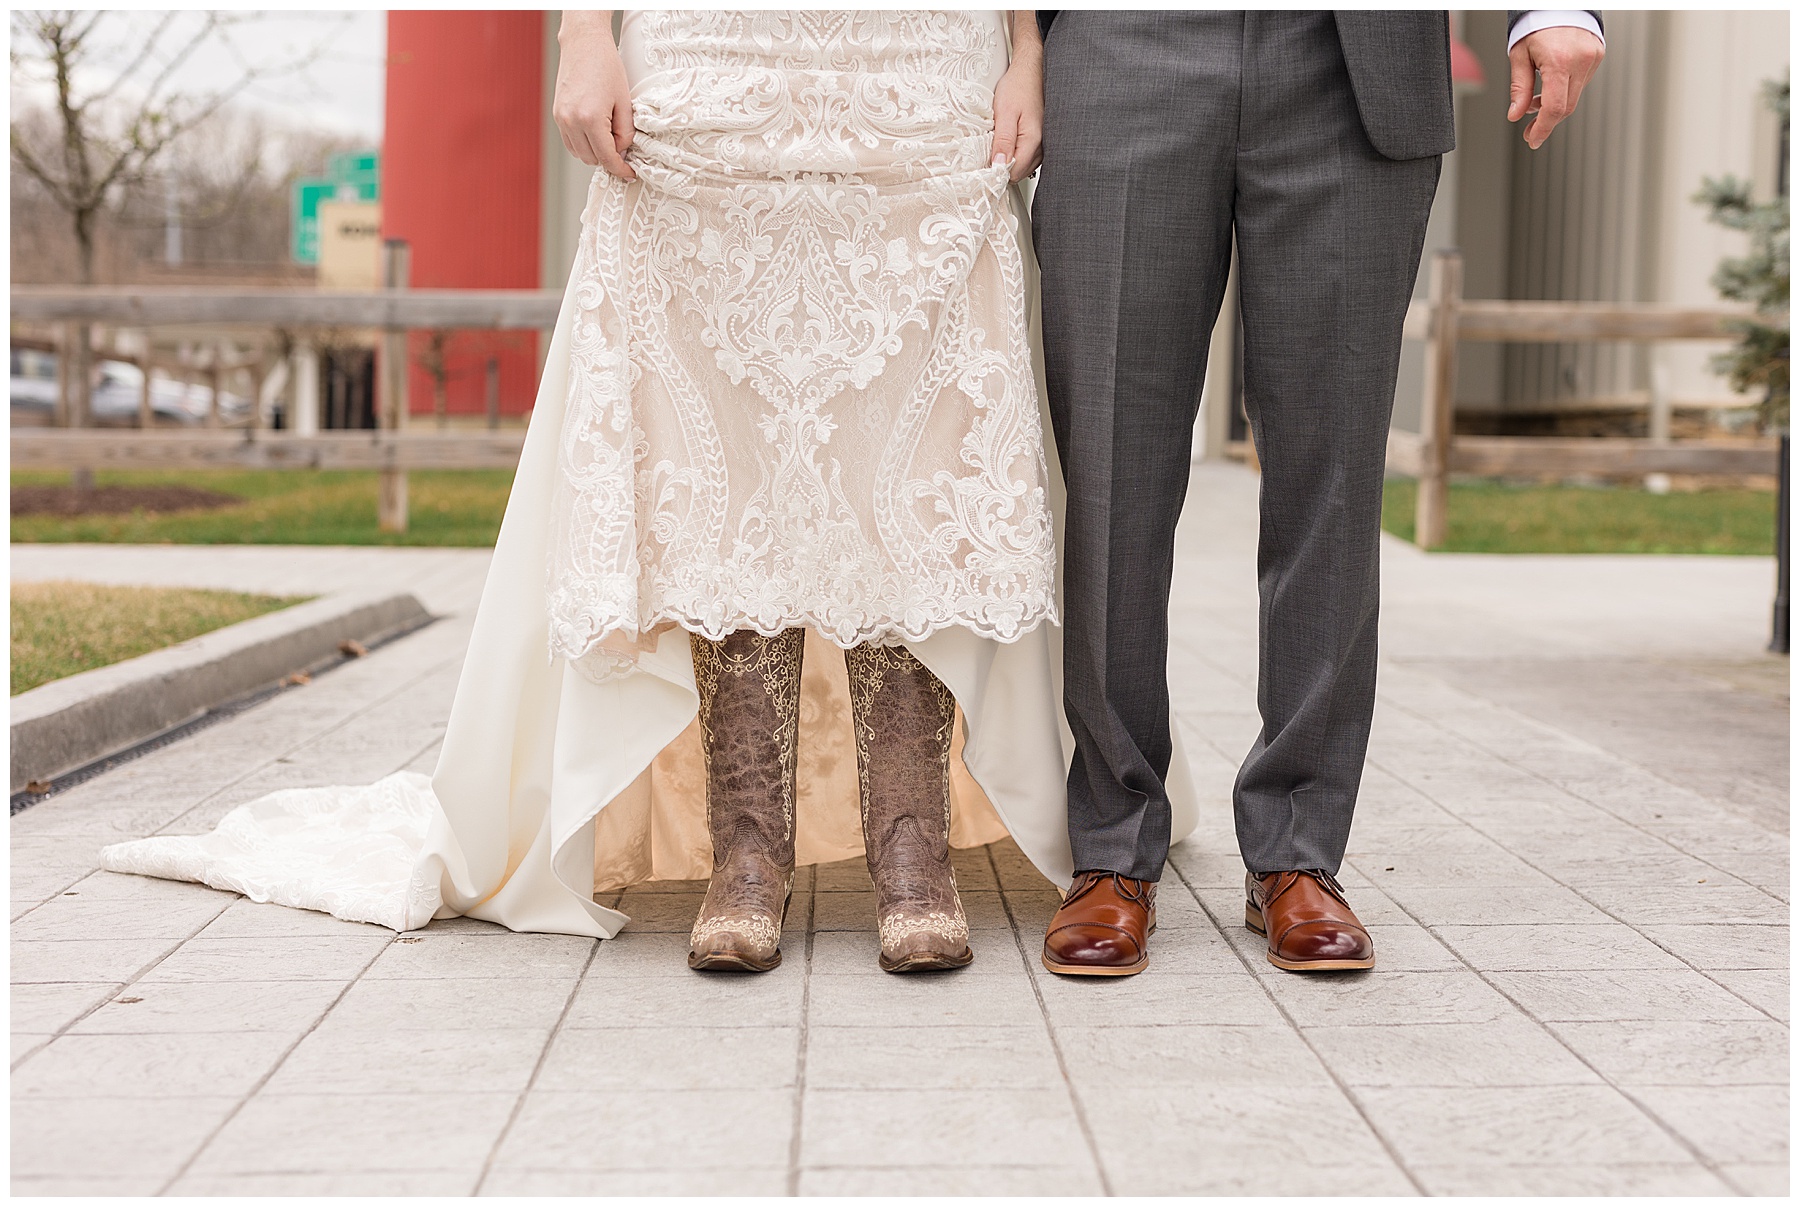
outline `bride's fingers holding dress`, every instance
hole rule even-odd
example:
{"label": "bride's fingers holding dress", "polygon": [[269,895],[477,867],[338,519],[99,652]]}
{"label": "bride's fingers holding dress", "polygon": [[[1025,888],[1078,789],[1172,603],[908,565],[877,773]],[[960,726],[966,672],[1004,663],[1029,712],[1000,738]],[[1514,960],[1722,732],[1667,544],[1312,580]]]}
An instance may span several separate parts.
{"label": "bride's fingers holding dress", "polygon": [[1015,182],[1021,181],[1036,171],[1041,163],[1043,110],[1040,85],[1031,102],[1023,106],[1018,113],[1010,179]]}
{"label": "bride's fingers holding dress", "polygon": [[1013,58],[996,87],[994,100],[995,134],[990,163],[996,166],[1003,162],[1011,163],[1010,180],[1017,182],[1030,175],[1040,165],[1043,119],[1043,53],[1034,11],[1016,10],[1012,13],[1013,25]]}
{"label": "bride's fingers holding dress", "polygon": [[995,166],[1005,163],[1011,164],[1010,179],[1015,182],[1023,179],[1036,169],[1041,159],[1042,119],[1041,71],[1030,70],[1016,60],[996,88],[994,105],[995,129],[990,164]]}
{"label": "bride's fingers holding dress", "polygon": [[552,113],[565,147],[583,163],[601,167],[613,176],[629,181],[637,176],[623,156],[634,138],[629,82],[611,32],[611,12],[565,10],[558,36],[560,55]]}

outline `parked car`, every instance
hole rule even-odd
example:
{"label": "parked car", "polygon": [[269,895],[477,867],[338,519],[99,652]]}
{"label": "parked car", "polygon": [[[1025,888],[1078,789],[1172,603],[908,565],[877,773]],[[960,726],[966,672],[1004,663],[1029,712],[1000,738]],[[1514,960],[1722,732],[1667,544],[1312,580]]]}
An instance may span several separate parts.
{"label": "parked car", "polygon": [[[13,426],[51,426],[54,422],[58,391],[56,354],[30,349],[11,349],[11,421]],[[136,426],[144,372],[132,363],[114,360],[100,360],[91,397],[92,425],[102,427]],[[212,387],[202,383],[188,383],[157,375],[151,380],[151,406],[156,426],[194,426],[205,422],[212,403]],[[250,399],[227,391],[221,395],[220,419],[224,425],[242,421],[249,415]]]}

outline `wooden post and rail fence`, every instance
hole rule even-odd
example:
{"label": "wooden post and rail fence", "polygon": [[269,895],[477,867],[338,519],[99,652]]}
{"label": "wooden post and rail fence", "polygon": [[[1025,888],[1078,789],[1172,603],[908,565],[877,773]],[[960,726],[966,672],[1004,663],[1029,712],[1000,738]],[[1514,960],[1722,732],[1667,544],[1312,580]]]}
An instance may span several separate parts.
{"label": "wooden post and rail fence", "polygon": [[[272,468],[380,470],[380,522],[384,530],[405,530],[407,469],[514,468],[523,442],[523,431],[471,433],[406,429],[406,333],[413,329],[530,329],[549,332],[563,296],[548,290],[408,290],[403,249],[394,248],[384,266],[388,289],[376,291],[163,287],[13,288],[12,318],[23,322],[148,327],[372,328],[382,332],[375,430],[308,433],[264,430],[181,432],[142,430],[15,430],[11,436],[12,465],[83,469]],[[1465,341],[1560,343],[1603,341],[1717,340],[1730,337],[1724,323],[1748,312],[1738,307],[1687,308],[1599,303],[1465,300],[1460,254],[1439,251],[1430,262],[1428,297],[1409,308],[1404,336],[1426,342],[1421,432],[1390,431],[1387,467],[1419,480],[1415,540],[1427,550],[1444,542],[1449,474],[1516,475],[1777,474],[1777,441],[1727,443],[1702,440],[1456,436],[1453,428],[1458,343]],[[490,380],[490,417],[496,405]]]}
{"label": "wooden post and rail fence", "polygon": [[1462,342],[1553,343],[1624,341],[1718,340],[1732,337],[1726,323],[1751,313],[1743,307],[1694,308],[1606,303],[1475,300],[1462,298],[1462,262],[1459,252],[1441,251],[1429,262],[1428,299],[1412,303],[1406,319],[1404,337],[1426,341],[1420,432],[1389,431],[1388,469],[1418,479],[1414,542],[1426,550],[1443,544],[1446,536],[1449,474],[1487,476],[1538,475],[1569,477],[1578,475],[1637,476],[1652,474],[1773,475],[1778,473],[1779,441],[1673,440],[1666,435],[1666,398],[1660,432],[1648,438],[1458,436],[1453,432],[1458,345]]}
{"label": "wooden post and rail fence", "polygon": [[302,433],[263,429],[255,422],[241,430],[163,431],[147,429],[15,429],[10,436],[14,467],[50,467],[76,470],[230,468],[373,470],[379,472],[378,521],[382,531],[404,531],[407,523],[406,470],[516,468],[525,432],[496,429],[498,390],[493,365],[488,366],[488,430],[480,433],[407,429],[407,332],[416,329],[538,330],[547,339],[563,299],[560,290],[409,290],[405,247],[384,248],[384,275],[389,288],[379,291],[338,291],[279,288],[113,287],[65,288],[14,287],[10,310],[14,322],[59,325],[65,332],[90,323],[125,329],[169,328],[372,329],[380,332],[374,429]]}

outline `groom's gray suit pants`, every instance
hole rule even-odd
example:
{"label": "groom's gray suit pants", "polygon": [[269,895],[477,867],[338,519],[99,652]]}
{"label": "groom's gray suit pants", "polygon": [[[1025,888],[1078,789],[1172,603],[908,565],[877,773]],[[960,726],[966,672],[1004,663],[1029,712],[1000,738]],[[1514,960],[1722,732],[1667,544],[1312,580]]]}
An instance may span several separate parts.
{"label": "groom's gray suit pants", "polygon": [[1159,880],[1169,845],[1170,708],[1166,667],[1174,534],[1190,474],[1192,435],[1210,335],[1221,304],[1235,234],[1239,262],[1245,403],[1261,463],[1258,702],[1263,724],[1235,782],[1234,807],[1241,852],[1250,871],[1340,868],[1370,733],[1375,688],[1381,483],[1404,317],[1417,271],[1441,158],[1384,159],[1366,137],[1330,13],[1069,10],[1059,14],[1046,42],[1045,158],[1032,212],[1041,269],[1049,402],[1068,492],[1065,556],[1065,705],[1077,747],[1069,777],[1069,819],[1076,866]]}

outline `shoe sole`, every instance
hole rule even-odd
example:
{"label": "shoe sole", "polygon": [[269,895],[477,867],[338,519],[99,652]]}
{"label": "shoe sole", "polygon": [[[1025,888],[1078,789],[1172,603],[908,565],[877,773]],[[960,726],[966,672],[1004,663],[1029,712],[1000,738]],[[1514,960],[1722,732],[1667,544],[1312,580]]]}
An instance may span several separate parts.
{"label": "shoe sole", "polygon": [[[769,959],[764,962],[736,952],[718,952],[702,956],[690,950],[687,959],[690,970],[752,973],[768,972],[779,966],[782,961],[781,951],[778,946]],[[779,927],[783,929],[792,898],[790,889],[788,897],[784,899]]]}
{"label": "shoe sole", "polygon": [[1135,975],[1145,970],[1149,963],[1147,954],[1133,965],[1112,967],[1092,965],[1071,965],[1052,960],[1046,952],[1041,956],[1043,966],[1050,972],[1062,975],[1079,976],[1126,976]]}
{"label": "shoe sole", "polygon": [[885,972],[900,974],[915,972],[958,969],[969,965],[973,959],[972,949],[966,948],[959,956],[947,956],[929,953],[913,953],[894,961],[883,955],[878,958],[879,967]]}
{"label": "shoe sole", "polygon": [[[1266,950],[1266,957],[1271,964],[1284,970],[1297,972],[1351,970],[1366,970],[1374,967],[1375,960],[1373,956],[1360,960],[1330,960],[1296,961],[1277,956],[1273,951]],[[1245,908],[1245,925],[1249,930],[1267,939],[1267,926],[1260,909],[1247,900]]]}
{"label": "shoe sole", "polygon": [[781,964],[781,954],[778,949],[770,960],[763,962],[735,953],[714,953],[702,957],[690,951],[687,962],[690,969],[700,971],[714,971],[756,973],[771,971]]}
{"label": "shoe sole", "polygon": [[[1126,976],[1135,975],[1145,970],[1149,963],[1147,946],[1144,954],[1135,964],[1124,966],[1075,965],[1061,963],[1051,958],[1046,949],[1041,954],[1041,962],[1048,971],[1061,975],[1078,976]],[[1153,914],[1152,919],[1146,933],[1146,939],[1157,932]]]}

